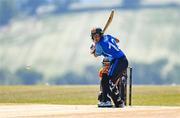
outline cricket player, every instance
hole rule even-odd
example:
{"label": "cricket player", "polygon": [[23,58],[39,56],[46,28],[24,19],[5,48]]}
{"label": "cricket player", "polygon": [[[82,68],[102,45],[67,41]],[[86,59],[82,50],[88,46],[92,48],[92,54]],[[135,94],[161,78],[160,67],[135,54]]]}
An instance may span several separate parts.
{"label": "cricket player", "polygon": [[103,57],[102,66],[99,72],[100,84],[100,92],[98,96],[99,104],[98,102],[98,107],[110,107],[114,106],[112,105],[110,97],[109,92],[106,88],[108,87],[105,87],[109,84],[104,82],[108,82],[108,81],[104,79],[107,79],[109,69],[110,65],[110,61],[109,59],[105,57],[104,59]]}
{"label": "cricket player", "polygon": [[[91,30],[91,37],[94,43],[94,45],[91,45],[91,54],[92,54],[96,57],[100,56],[107,57],[110,59],[111,59],[111,64],[108,73],[107,79],[104,79],[105,82],[102,83],[106,85],[104,85],[106,90],[110,92],[110,95],[115,105],[115,107],[124,107],[124,102],[120,95],[119,91],[117,89],[116,83],[119,77],[120,79],[123,75],[123,71],[127,69],[128,65],[128,61],[125,55],[122,51],[118,46],[117,44],[119,41],[119,40],[115,38],[110,35],[104,35],[101,28],[95,28]],[[105,104],[104,102],[103,104]]]}

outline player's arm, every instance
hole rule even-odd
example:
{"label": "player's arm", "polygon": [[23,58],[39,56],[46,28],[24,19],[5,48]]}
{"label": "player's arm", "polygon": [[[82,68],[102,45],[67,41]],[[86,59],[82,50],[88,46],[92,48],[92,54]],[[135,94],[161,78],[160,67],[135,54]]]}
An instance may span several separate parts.
{"label": "player's arm", "polygon": [[95,56],[93,57],[98,57],[97,53],[96,55],[96,49],[92,54]]}
{"label": "player's arm", "polygon": [[96,52],[95,54],[96,50],[95,45],[93,43],[90,48],[90,53],[94,55],[94,57],[97,57]]}
{"label": "player's arm", "polygon": [[94,54],[94,57],[98,57],[98,54],[97,56],[95,52]]}
{"label": "player's arm", "polygon": [[95,51],[92,53],[90,53],[94,55],[94,57],[98,57],[98,55],[96,55]]}
{"label": "player's arm", "polygon": [[102,46],[97,46],[96,44],[96,46],[92,44],[90,48],[91,50],[91,52],[89,52],[95,56],[93,57],[101,56],[101,55],[103,51],[101,47]]}

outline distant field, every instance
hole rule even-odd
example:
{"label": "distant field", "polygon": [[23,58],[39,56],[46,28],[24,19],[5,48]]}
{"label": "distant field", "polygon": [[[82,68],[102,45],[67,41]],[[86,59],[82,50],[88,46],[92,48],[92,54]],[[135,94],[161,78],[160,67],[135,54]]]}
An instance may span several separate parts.
{"label": "distant field", "polygon": [[[50,104],[86,104],[88,105],[97,104],[97,95],[99,90],[99,86],[93,86],[86,85],[82,86],[0,86],[0,103],[2,104],[27,103],[31,103]],[[133,89],[133,105],[145,105],[176,106],[180,106],[180,86],[134,86]]]}

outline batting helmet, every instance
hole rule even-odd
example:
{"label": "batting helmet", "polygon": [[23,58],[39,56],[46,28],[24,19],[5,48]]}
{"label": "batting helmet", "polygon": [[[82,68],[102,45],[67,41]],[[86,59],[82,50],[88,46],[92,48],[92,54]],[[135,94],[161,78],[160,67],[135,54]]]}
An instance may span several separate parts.
{"label": "batting helmet", "polygon": [[99,34],[101,37],[103,34],[103,32],[101,28],[93,28],[91,31],[91,37],[93,40],[93,37],[95,34]]}

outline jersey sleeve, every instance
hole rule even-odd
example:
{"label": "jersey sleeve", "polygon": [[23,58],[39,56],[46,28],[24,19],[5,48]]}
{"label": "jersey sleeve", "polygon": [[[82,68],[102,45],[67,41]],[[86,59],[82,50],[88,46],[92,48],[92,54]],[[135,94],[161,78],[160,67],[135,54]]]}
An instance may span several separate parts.
{"label": "jersey sleeve", "polygon": [[96,45],[96,49],[95,53],[97,56],[101,56],[103,52],[103,50],[101,46],[100,45]]}

